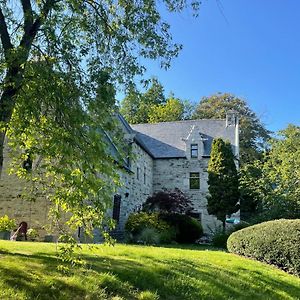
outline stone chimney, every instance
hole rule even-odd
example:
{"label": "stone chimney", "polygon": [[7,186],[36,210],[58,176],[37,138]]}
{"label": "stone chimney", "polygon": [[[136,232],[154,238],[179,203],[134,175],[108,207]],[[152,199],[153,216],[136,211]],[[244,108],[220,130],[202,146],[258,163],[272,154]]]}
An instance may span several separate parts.
{"label": "stone chimney", "polygon": [[236,111],[230,110],[228,112],[227,110],[226,117],[226,127],[231,126],[237,126],[238,124],[238,116]]}

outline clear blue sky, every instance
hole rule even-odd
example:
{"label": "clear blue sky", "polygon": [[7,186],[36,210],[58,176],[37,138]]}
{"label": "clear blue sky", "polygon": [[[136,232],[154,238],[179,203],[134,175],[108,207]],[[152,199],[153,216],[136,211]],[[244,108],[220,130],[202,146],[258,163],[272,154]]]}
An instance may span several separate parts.
{"label": "clear blue sky", "polygon": [[198,18],[193,18],[190,10],[178,15],[164,15],[165,19],[171,24],[171,28],[175,41],[183,43],[184,47],[178,58],[174,60],[170,69],[166,71],[160,69],[158,62],[147,63],[148,71],[147,75],[157,77],[163,85],[167,94],[172,91],[178,97],[197,102],[204,96],[208,96],[216,92],[229,92],[244,98],[266,125],[268,129],[275,131],[285,128],[289,122],[300,126],[300,0],[203,0]]}

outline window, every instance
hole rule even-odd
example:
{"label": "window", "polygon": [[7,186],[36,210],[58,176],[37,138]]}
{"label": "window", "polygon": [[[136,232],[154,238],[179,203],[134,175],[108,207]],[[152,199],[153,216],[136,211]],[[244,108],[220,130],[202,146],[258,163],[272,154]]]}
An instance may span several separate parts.
{"label": "window", "polygon": [[136,179],[139,180],[140,176],[140,169],[141,168],[137,167],[136,174]]}
{"label": "window", "polygon": [[200,189],[200,176],[199,172],[192,172],[194,173],[190,173],[190,182],[189,180],[190,185],[190,189]]}
{"label": "window", "polygon": [[116,195],[114,196],[113,211],[112,218],[117,222],[115,223],[119,223],[120,215],[121,198],[121,196],[120,195]]}
{"label": "window", "polygon": [[146,167],[144,167],[144,184],[146,184]]}
{"label": "window", "polygon": [[191,144],[191,158],[198,158],[198,144]]}

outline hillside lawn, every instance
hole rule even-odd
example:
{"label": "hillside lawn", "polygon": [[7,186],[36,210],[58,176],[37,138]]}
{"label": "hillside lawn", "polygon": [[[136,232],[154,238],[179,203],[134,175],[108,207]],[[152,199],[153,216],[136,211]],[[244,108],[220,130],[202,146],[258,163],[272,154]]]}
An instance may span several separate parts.
{"label": "hillside lawn", "polygon": [[199,246],[190,246],[155,247],[124,245],[107,246],[97,245],[92,249],[85,245],[83,249],[83,255],[89,265],[84,269],[72,268],[72,274],[68,276],[64,275],[57,270],[56,245],[48,243],[16,242],[0,241],[0,299],[94,299],[112,299],[116,300],[127,299],[168,299],[172,300],[205,299],[300,299],[300,278],[290,275],[271,266],[224,252]]}

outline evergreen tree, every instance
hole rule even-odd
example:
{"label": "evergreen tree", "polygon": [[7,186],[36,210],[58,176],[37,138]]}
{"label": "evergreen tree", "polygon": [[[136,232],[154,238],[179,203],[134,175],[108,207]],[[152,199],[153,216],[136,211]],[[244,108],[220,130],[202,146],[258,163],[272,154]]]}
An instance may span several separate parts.
{"label": "evergreen tree", "polygon": [[230,144],[224,142],[220,137],[213,140],[210,160],[208,167],[208,174],[209,196],[207,197],[208,203],[208,213],[216,216],[223,224],[223,229],[225,230],[226,215],[230,215],[239,209],[237,203],[239,199],[238,177],[233,155]]}

